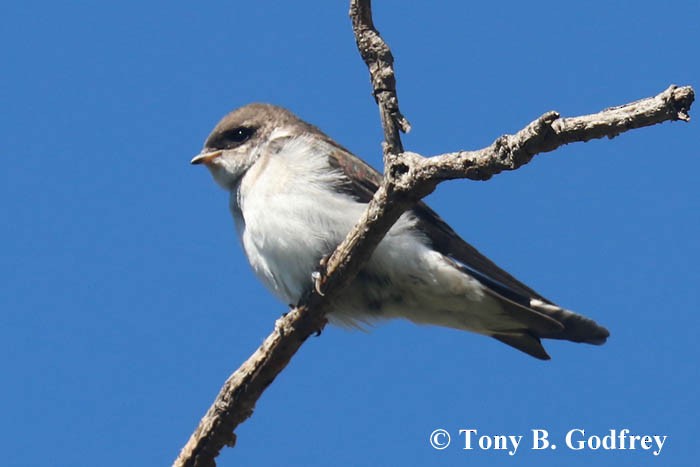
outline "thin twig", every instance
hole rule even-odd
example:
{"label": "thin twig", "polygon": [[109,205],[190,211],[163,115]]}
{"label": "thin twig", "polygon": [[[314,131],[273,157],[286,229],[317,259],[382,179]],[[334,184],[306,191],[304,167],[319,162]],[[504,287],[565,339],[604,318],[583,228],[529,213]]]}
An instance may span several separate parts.
{"label": "thin twig", "polygon": [[527,163],[537,154],[549,152],[570,143],[587,141],[606,137],[613,138],[626,131],[675,120],[690,121],[689,111],[694,99],[694,92],[691,86],[680,87],[672,85],[658,95],[615,107],[609,108],[595,114],[566,118],[561,118],[557,112],[547,112],[514,135],[503,135],[490,146],[477,151],[460,151],[422,159],[413,163],[414,178],[429,181],[468,178],[474,180],[486,180],[503,171],[515,170]]}
{"label": "thin twig", "polygon": [[384,132],[384,154],[399,154],[404,151],[400,136],[399,130],[406,133],[411,129],[408,121],[400,112],[398,102],[395,74],[393,66],[394,59],[389,47],[380,35],[373,23],[370,0],[351,0],[349,12],[358,49],[369,70],[373,93],[379,108],[381,121]]}

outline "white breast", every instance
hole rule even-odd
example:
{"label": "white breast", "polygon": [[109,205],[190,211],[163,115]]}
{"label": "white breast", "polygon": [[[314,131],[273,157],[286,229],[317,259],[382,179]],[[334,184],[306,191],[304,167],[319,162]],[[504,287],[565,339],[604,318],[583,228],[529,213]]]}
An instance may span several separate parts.
{"label": "white breast", "polygon": [[232,193],[231,206],[244,249],[251,265],[258,276],[274,293],[287,303],[295,304],[311,280],[311,274],[317,267],[322,256],[331,252],[344,237],[360,216],[365,206],[332,189],[342,181],[342,174],[329,168],[325,153],[331,149],[328,144],[309,136],[301,136],[287,141],[279,152],[263,151],[263,155],[244,176],[237,191]]}
{"label": "white breast", "polygon": [[[329,166],[326,154],[334,148],[322,141],[306,135],[287,141],[277,153],[267,150],[245,174],[237,190],[232,193],[231,207],[245,252],[254,271],[267,287],[287,304],[295,305],[312,283],[312,275],[324,255],[330,254],[345,237],[360,217],[366,205],[333,189],[343,182],[343,174]],[[483,293],[481,287],[474,279],[461,273],[429,246],[420,232],[415,229],[415,220],[411,214],[404,214],[392,228],[377,248],[362,273],[335,303],[331,318],[348,325],[382,318],[404,316],[416,322],[436,322],[432,315],[434,307],[463,308],[463,300],[481,302]],[[452,298],[445,303],[444,293]]]}

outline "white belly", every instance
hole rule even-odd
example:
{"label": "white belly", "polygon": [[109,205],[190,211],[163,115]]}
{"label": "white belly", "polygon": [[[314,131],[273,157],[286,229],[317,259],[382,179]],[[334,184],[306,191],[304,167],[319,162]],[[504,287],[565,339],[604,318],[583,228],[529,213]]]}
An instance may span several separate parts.
{"label": "white belly", "polygon": [[[255,273],[270,290],[287,304],[296,305],[302,296],[312,285],[312,273],[318,268],[321,257],[331,254],[359,219],[366,206],[333,189],[343,175],[331,170],[323,153],[316,157],[311,153],[288,150],[260,160],[246,173],[236,191],[232,192],[231,207],[244,250]],[[465,328],[464,324],[456,323],[452,310],[462,315],[471,308],[483,310],[491,305],[480,284],[476,280],[454,268],[442,255],[429,248],[425,239],[415,228],[415,219],[409,214],[404,214],[388,233],[358,276],[334,303],[330,317],[342,323],[355,324],[376,319],[403,316],[413,321]],[[478,320],[468,320],[479,326]]]}

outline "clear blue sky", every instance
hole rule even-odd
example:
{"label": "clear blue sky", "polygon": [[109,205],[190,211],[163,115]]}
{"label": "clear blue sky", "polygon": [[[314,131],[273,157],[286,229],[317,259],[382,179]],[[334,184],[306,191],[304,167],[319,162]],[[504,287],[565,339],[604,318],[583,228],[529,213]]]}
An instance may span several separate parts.
{"label": "clear blue sky", "polygon": [[[226,197],[202,167],[188,165],[212,127],[225,112],[251,101],[267,101],[288,107],[376,166],[380,163],[381,132],[364,65],[356,52],[344,1],[288,2],[134,2],[5,2],[0,20],[1,211],[0,326],[3,466],[169,466],[229,374],[256,348],[285,309],[254,279],[235,237]],[[364,334],[328,327],[320,338],[312,338],[260,401],[254,416],[238,429],[238,447],[224,451],[218,465],[472,465],[603,466],[694,465],[698,424],[698,239],[700,235],[698,188],[700,122],[696,103],[691,124],[668,123],[607,140],[569,146],[486,183],[454,182],[441,186],[427,201],[475,246],[544,295],[605,324],[613,335],[602,348],[549,341],[550,362],[540,362],[485,337],[393,321]],[[672,7],[653,2],[413,2],[375,1],[375,21],[395,52],[402,108],[414,127],[404,146],[425,155],[486,146],[502,133],[516,131],[548,109],[575,116],[652,95],[672,84],[700,85],[698,1],[678,1]],[[564,448],[563,437],[573,427],[603,436],[612,429],[669,436],[658,459],[648,451],[574,452]],[[480,434],[525,434],[536,428],[547,428],[561,449],[536,452],[523,444],[516,454],[460,450],[458,430],[476,428]],[[450,431],[455,444],[440,453],[429,446],[429,434],[438,427]]]}

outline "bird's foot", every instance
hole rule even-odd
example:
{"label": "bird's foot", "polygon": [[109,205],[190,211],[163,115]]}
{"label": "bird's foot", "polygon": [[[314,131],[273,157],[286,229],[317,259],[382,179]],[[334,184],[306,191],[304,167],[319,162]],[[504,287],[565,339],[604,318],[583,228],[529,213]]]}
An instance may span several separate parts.
{"label": "bird's foot", "polygon": [[311,275],[315,290],[320,296],[324,296],[324,293],[322,289],[325,284],[326,276],[326,266],[329,258],[326,254],[321,260],[319,264],[319,268],[312,273]]}

